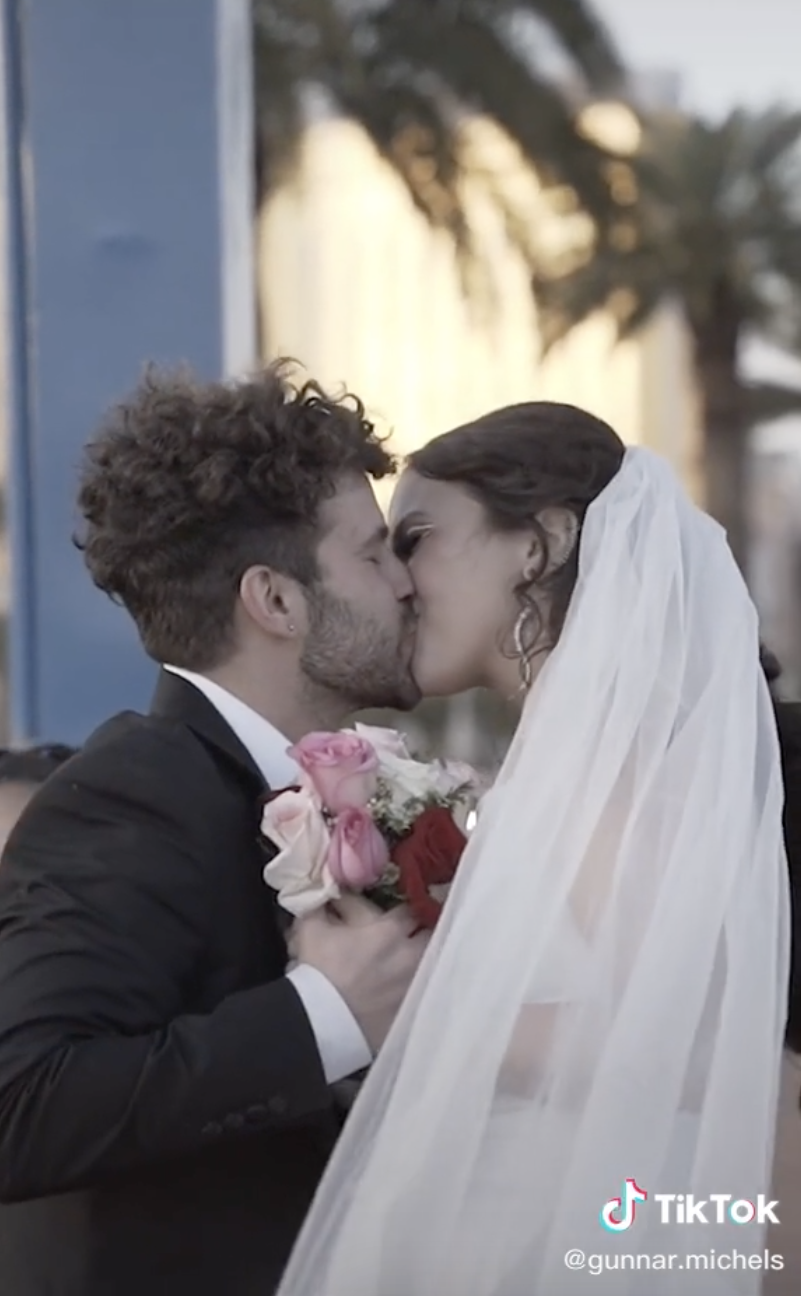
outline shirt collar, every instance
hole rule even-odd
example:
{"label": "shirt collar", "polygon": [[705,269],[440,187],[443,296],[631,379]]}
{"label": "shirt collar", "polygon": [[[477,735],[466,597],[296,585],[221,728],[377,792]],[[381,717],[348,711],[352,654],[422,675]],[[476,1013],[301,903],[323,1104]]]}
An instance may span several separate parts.
{"label": "shirt collar", "polygon": [[164,671],[185,680],[199,690],[214,707],[248,752],[269,787],[276,790],[292,785],[299,780],[298,765],[286,754],[290,743],[269,721],[217,683],[199,674],[165,664]]}

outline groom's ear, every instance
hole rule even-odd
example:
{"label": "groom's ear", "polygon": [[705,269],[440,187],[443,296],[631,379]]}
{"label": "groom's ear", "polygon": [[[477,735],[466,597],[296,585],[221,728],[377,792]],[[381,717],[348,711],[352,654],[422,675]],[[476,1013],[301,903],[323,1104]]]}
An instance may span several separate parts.
{"label": "groom's ear", "polygon": [[277,639],[290,639],[297,636],[297,632],[305,618],[305,604],[301,590],[297,582],[271,568],[263,566],[255,566],[248,569],[242,577],[239,588],[239,596],[244,611],[252,623],[265,633]]}

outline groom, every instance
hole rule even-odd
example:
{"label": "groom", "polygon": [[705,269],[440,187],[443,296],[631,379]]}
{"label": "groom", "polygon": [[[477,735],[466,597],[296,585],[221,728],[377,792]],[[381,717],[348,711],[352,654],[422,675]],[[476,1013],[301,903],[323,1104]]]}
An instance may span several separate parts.
{"label": "groom", "polygon": [[411,672],[414,626],[407,573],[391,552],[369,481],[391,472],[391,460],[357,402],[332,400],[314,385],[294,389],[283,365],[237,386],[151,373],[128,401],[113,410],[86,454],[79,501],[84,523],[81,547],[94,583],[129,609],[148,654],[163,666],[150,714],[125,713],[107,722],[38,794],[10,839],[0,870],[0,1201],[0,1292],[8,1296],[269,1296],[277,1282],[338,1130],[331,1085],[367,1065],[384,1038],[425,947],[402,909],[381,917],[357,901],[303,923],[289,972],[282,916],[261,876],[265,858],[259,839],[260,800],[297,776],[286,747],[310,730],[340,727],[352,709],[370,706],[412,707],[419,698]]}

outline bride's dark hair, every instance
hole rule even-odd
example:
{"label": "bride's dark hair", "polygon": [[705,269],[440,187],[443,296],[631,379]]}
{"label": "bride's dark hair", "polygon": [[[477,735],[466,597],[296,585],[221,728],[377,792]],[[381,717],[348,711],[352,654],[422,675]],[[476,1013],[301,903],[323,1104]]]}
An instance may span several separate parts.
{"label": "bride's dark hair", "polygon": [[[520,582],[514,591],[522,609],[528,611],[524,648],[526,655],[552,647],[559,638],[578,573],[578,542],[565,564],[552,571],[549,535],[539,518],[545,509],[562,508],[574,513],[580,531],[587,509],[620,470],[625,450],[623,442],[608,424],[577,407],[553,402],[532,402],[506,407],[437,437],[409,456],[408,466],[425,478],[460,485],[484,507],[490,527],[507,532],[533,530],[540,543],[540,560],[532,579]],[[548,592],[547,625],[543,622],[537,591]]]}

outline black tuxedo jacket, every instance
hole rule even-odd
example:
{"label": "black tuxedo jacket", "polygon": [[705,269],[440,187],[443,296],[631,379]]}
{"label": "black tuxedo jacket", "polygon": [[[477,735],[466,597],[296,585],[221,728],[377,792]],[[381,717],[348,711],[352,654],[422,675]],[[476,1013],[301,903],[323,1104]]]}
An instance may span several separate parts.
{"label": "black tuxedo jacket", "polygon": [[788,1011],[786,1034],[787,1043],[795,1052],[801,1052],[801,703],[775,700],[774,706],[781,752],[785,799],[783,813],[783,824],[789,871],[792,929]]}
{"label": "black tuxedo jacket", "polygon": [[299,998],[284,974],[287,954],[273,894],[261,880],[264,854],[258,840],[261,776],[247,753],[214,708],[190,683],[163,673],[150,716],[126,713],[110,721],[40,791],[12,835],[0,868],[0,1202],[0,1293],[7,1296],[266,1296],[275,1288],[339,1127],[313,1035]]}

